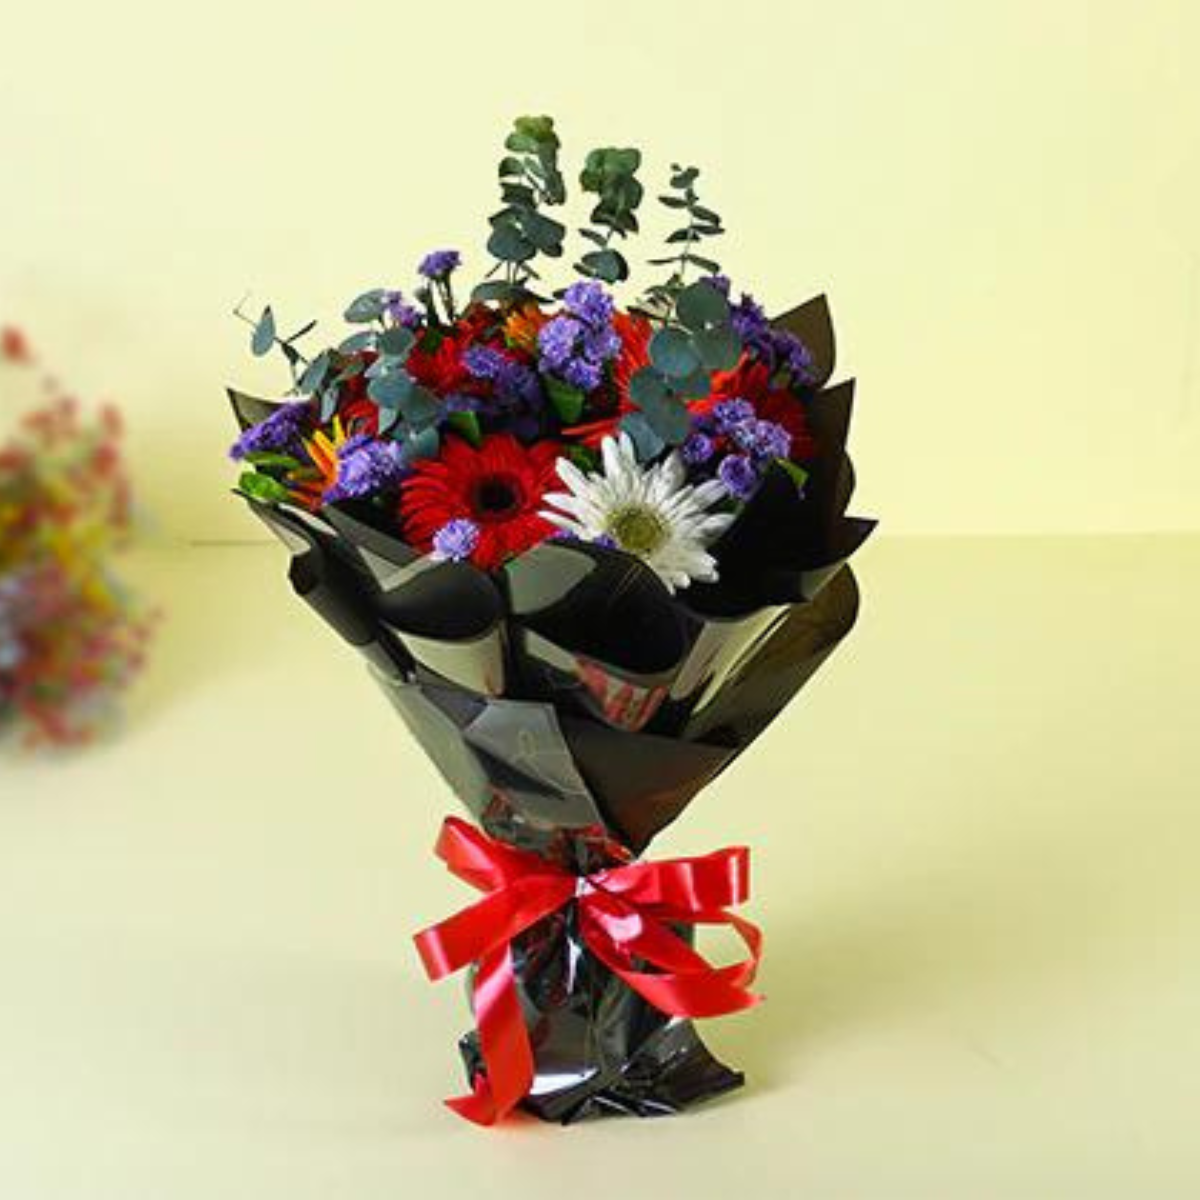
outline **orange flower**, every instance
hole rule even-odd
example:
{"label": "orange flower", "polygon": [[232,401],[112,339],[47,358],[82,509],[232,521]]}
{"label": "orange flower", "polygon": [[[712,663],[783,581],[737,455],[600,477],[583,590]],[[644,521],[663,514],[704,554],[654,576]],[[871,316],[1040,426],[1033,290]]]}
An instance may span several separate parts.
{"label": "orange flower", "polygon": [[536,304],[528,304],[509,313],[503,323],[503,332],[506,343],[510,348],[520,349],[532,354],[536,354],[539,331],[549,318]]}
{"label": "orange flower", "polygon": [[318,430],[303,442],[313,465],[294,469],[287,475],[287,485],[297,503],[310,511],[316,511],[321,507],[325,493],[337,483],[339,464],[338,450],[347,442],[349,436],[339,416],[334,416],[331,427],[332,437]]}

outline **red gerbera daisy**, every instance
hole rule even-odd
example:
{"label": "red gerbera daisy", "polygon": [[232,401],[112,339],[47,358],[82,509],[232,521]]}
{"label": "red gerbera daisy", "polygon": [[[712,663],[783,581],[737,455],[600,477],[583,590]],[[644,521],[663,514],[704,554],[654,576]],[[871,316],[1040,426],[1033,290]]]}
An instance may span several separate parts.
{"label": "red gerbera daisy", "polygon": [[494,569],[510,558],[545,540],[555,528],[538,514],[544,494],[559,484],[555,466],[561,449],[554,442],[541,442],[527,448],[508,433],[488,436],[477,450],[458,437],[447,438],[438,458],[418,461],[401,491],[400,516],[408,541],[426,553],[432,548],[434,535],[451,521],[467,519],[480,531],[470,559],[483,569]]}

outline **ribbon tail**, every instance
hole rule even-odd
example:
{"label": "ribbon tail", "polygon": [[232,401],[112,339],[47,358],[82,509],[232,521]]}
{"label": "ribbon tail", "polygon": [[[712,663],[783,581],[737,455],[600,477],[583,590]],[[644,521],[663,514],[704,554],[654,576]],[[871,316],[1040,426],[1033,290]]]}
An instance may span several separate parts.
{"label": "ribbon tail", "polygon": [[446,1105],[459,1115],[479,1125],[490,1126],[501,1120],[516,1107],[528,1092],[534,1079],[534,1061],[516,988],[510,948],[506,944],[486,953],[479,960],[473,988],[475,1014],[486,1075],[480,1074],[474,1079],[472,1093],[446,1100]]}

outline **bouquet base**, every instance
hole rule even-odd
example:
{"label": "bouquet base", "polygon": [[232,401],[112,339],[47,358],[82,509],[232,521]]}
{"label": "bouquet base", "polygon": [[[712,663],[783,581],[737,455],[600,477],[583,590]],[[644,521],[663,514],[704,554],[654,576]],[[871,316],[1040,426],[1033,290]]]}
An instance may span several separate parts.
{"label": "bouquet base", "polygon": [[[603,1115],[662,1116],[677,1113],[705,1100],[741,1088],[746,1080],[743,1074],[720,1063],[703,1043],[690,1020],[671,1020],[651,1034],[628,1061],[592,1068],[588,1076],[555,1087],[555,1076],[540,1073],[533,1092],[522,1101],[521,1108],[541,1120],[566,1125]],[[459,1045],[469,1084],[484,1068],[475,1031],[461,1037]]]}

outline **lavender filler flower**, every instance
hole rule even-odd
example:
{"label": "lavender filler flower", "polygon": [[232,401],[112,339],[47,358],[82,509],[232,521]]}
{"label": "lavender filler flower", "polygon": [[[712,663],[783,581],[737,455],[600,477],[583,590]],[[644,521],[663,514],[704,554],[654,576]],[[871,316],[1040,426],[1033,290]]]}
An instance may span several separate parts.
{"label": "lavender filler flower", "polygon": [[430,280],[443,280],[461,265],[461,254],[456,250],[446,249],[433,251],[427,254],[421,261],[418,268],[419,274]]}
{"label": "lavender filler flower", "polygon": [[348,439],[338,450],[338,469],[337,480],[325,493],[323,498],[326,503],[365,497],[392,489],[401,481],[406,465],[403,450],[399,443],[389,440],[377,440],[361,434]]}
{"label": "lavender filler flower", "polygon": [[539,332],[538,343],[543,371],[553,374],[585,392],[594,390],[602,381],[604,365],[620,353],[621,341],[612,324],[615,308],[613,299],[597,282],[588,280],[573,284],[563,295],[564,312],[546,323]]}
{"label": "lavender filler flower", "polygon": [[311,429],[312,415],[308,404],[304,402],[292,402],[281,405],[263,421],[245,430],[229,450],[229,457],[236,461],[244,460],[248,455],[267,452],[280,453],[298,457],[304,453],[303,438]]}
{"label": "lavender filler flower", "polygon": [[468,518],[457,518],[448,522],[435,532],[432,539],[431,558],[437,561],[462,561],[470,558],[478,543],[480,534],[478,526]]}
{"label": "lavender filler flower", "polygon": [[728,492],[736,499],[746,501],[750,499],[756,489],[759,479],[759,473],[751,459],[747,455],[730,454],[723,459],[718,469],[718,476]]}

